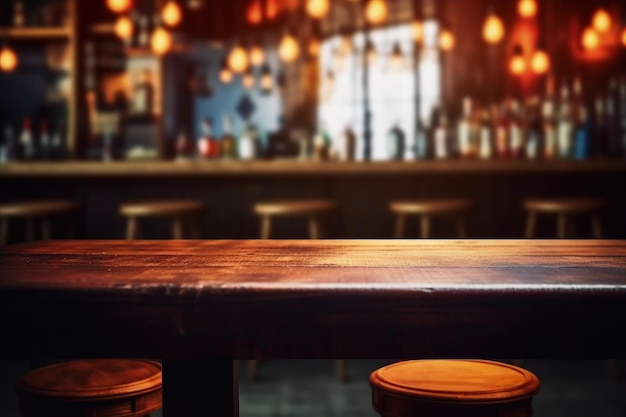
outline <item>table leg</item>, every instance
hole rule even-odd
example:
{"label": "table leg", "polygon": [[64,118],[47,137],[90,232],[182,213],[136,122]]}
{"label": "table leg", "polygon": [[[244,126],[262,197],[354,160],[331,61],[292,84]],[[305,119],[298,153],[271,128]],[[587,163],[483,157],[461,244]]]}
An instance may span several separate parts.
{"label": "table leg", "polygon": [[229,360],[163,360],[163,417],[238,417],[239,413],[238,404],[238,370],[235,361]]}

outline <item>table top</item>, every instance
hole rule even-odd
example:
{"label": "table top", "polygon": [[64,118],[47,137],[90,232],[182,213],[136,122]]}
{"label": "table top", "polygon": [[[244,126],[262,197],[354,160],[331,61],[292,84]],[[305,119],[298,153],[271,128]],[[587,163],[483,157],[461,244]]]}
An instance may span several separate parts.
{"label": "table top", "polygon": [[626,345],[620,333],[626,323],[626,241],[588,240],[392,240],[112,241],[59,241],[12,245],[0,250],[0,327],[5,341],[0,348],[4,357],[123,357],[273,359],[306,358],[400,358],[434,357],[525,358],[626,358]]}

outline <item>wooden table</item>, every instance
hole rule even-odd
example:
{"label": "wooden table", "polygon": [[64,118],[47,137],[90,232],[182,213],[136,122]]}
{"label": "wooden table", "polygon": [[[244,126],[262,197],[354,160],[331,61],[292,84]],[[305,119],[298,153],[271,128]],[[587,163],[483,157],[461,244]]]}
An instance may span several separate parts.
{"label": "wooden table", "polygon": [[233,359],[346,358],[384,358],[465,357],[490,358],[625,358],[626,344],[622,332],[626,324],[626,241],[515,240],[493,241],[397,240],[305,241],[59,241],[10,246],[0,250],[0,326],[3,334],[0,348],[3,358],[143,357],[163,358],[165,416],[231,415],[236,409],[237,395],[232,395]]}

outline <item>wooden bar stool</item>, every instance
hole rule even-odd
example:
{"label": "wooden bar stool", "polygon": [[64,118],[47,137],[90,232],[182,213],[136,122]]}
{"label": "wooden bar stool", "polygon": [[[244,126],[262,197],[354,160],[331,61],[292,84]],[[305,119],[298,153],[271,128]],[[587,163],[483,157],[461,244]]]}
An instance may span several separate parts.
{"label": "wooden bar stool", "polygon": [[439,200],[418,200],[392,201],[389,206],[390,211],[396,216],[394,236],[401,239],[404,236],[407,216],[419,216],[420,220],[420,234],[421,238],[429,238],[431,235],[431,220],[433,216],[446,215],[455,216],[457,220],[457,235],[461,238],[466,237],[466,230],[464,214],[471,206],[470,201],[459,199],[443,199]]}
{"label": "wooden bar stool", "polygon": [[[4,245],[7,243],[9,232],[9,225],[11,220],[22,219],[26,221],[26,241],[32,241],[35,239],[35,226],[38,221],[41,225],[41,237],[44,241],[52,239],[51,224],[52,218],[70,214],[78,208],[78,204],[72,201],[64,200],[47,200],[45,201],[36,201],[14,202],[4,203],[0,204],[0,244]],[[68,236],[72,237],[71,222],[67,221]]]}
{"label": "wooden bar stool", "polygon": [[[261,217],[261,226],[260,239],[270,239],[271,235],[272,221],[273,217],[290,216],[298,216],[308,218],[309,226],[309,237],[312,239],[318,239],[323,237],[323,229],[321,223],[321,216],[335,208],[335,203],[328,200],[309,199],[305,200],[289,200],[270,202],[260,202],[255,204],[253,208],[254,212]],[[248,363],[248,376],[250,380],[256,380],[258,376],[258,366],[259,362],[251,359]],[[344,360],[336,360],[335,364],[340,380],[345,381],[347,378],[347,368]]]}
{"label": "wooden bar stool", "polygon": [[121,215],[127,218],[126,229],[126,239],[131,240],[140,238],[139,219],[154,218],[170,218],[171,222],[173,239],[183,239],[184,235],[183,230],[186,221],[189,225],[192,239],[198,239],[200,233],[199,226],[200,215],[204,207],[203,203],[197,201],[187,200],[179,200],[175,201],[149,201],[126,203],[120,205],[119,211]]}
{"label": "wooden bar stool", "polygon": [[536,222],[538,214],[552,214],[557,216],[557,238],[564,238],[575,235],[573,222],[571,222],[571,217],[578,215],[589,215],[591,218],[592,231],[593,237],[598,239],[602,238],[602,226],[600,216],[600,210],[604,207],[604,203],[601,199],[587,198],[564,198],[556,199],[550,198],[548,199],[528,199],[523,201],[523,206],[527,213],[525,233],[525,238],[532,238],[535,234]]}
{"label": "wooden bar stool", "polygon": [[530,372],[518,367],[497,362],[476,360],[418,360],[395,363],[372,372],[369,379],[373,394],[372,403],[374,410],[384,417],[530,417],[532,413],[532,397],[538,392],[540,385],[538,378]]}
{"label": "wooden bar stool", "polygon": [[30,372],[20,379],[17,385],[20,411],[23,417],[48,417],[52,416],[75,417],[145,417],[162,407],[162,372],[161,363],[143,360],[117,359],[89,359],[64,362],[43,367]]}
{"label": "wooden bar stool", "polygon": [[261,230],[260,235],[261,239],[269,239],[271,235],[272,221],[273,217],[290,216],[298,216],[308,218],[309,226],[309,237],[312,239],[318,239],[322,237],[321,216],[331,210],[335,207],[335,203],[328,200],[323,200],[313,199],[311,200],[294,200],[270,202],[260,202],[255,204],[253,208],[254,212],[261,217]]}

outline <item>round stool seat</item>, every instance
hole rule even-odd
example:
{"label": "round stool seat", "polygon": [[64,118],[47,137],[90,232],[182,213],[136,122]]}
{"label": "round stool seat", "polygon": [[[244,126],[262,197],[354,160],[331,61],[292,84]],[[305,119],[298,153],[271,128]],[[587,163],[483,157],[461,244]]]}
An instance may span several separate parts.
{"label": "round stool seat", "polygon": [[120,213],[125,216],[144,217],[176,215],[200,210],[204,207],[201,202],[189,200],[182,200],[178,201],[149,201],[125,203],[120,206]]}
{"label": "round stool seat", "polygon": [[390,203],[390,210],[397,213],[412,214],[429,214],[446,213],[460,211],[470,208],[470,203],[465,200],[409,200],[407,201],[395,201]]}
{"label": "round stool seat", "polygon": [[597,210],[603,207],[604,203],[602,200],[590,198],[564,198],[562,199],[526,199],[523,203],[525,209],[539,212],[554,213],[569,213],[588,212]]}
{"label": "round stool seat", "polygon": [[369,378],[373,394],[372,406],[383,417],[434,417],[438,416],[457,417],[481,416],[486,417],[506,416],[517,417],[531,417],[531,398],[538,392],[540,385],[538,378],[527,370],[503,363],[479,360],[416,360],[392,364],[374,371]]}
{"label": "round stool seat", "polygon": [[25,375],[17,384],[21,412],[24,417],[60,416],[69,417],[128,417],[143,416],[162,408],[162,378],[161,365],[157,362],[142,360],[118,359],[91,359],[64,362],[39,368]]}
{"label": "round stool seat", "polygon": [[47,201],[36,201],[14,202],[0,204],[0,216],[16,218],[21,217],[44,217],[77,209],[78,206],[75,202],[62,200],[51,200]]}
{"label": "round stool seat", "polygon": [[265,202],[256,203],[253,210],[259,215],[269,215],[273,216],[280,215],[299,215],[314,214],[330,210],[336,205],[331,201],[323,200],[289,200],[285,201]]}

